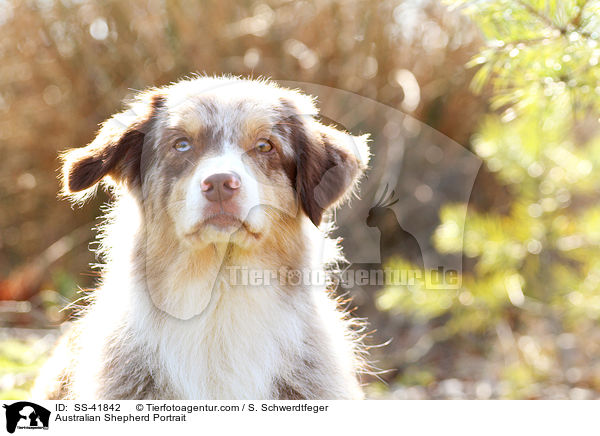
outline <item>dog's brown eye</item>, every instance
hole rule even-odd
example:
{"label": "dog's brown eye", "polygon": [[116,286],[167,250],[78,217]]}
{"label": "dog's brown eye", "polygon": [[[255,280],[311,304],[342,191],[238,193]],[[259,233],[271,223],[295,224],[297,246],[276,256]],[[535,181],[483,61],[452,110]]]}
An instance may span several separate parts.
{"label": "dog's brown eye", "polygon": [[256,145],[256,149],[260,152],[263,153],[267,153],[269,152],[273,149],[273,145],[267,140],[262,139],[264,140],[259,140]]}
{"label": "dog's brown eye", "polygon": [[177,151],[182,152],[187,151],[191,149],[191,145],[189,141],[185,139],[178,139],[174,145],[174,147]]}

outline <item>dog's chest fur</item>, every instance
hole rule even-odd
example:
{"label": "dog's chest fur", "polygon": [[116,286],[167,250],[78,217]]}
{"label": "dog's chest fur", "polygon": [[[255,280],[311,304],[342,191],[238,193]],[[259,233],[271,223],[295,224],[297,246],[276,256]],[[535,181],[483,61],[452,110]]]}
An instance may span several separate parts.
{"label": "dog's chest fur", "polygon": [[[306,314],[315,309],[309,290],[304,290],[297,296],[286,294],[290,289],[279,289],[275,286],[255,287],[231,286],[221,282],[212,291],[211,302],[203,313],[187,320],[178,319],[162,312],[155,307],[145,291],[130,289],[130,297],[136,301],[135,310],[115,310],[114,301],[120,297],[108,295],[116,289],[112,286],[98,292],[107,292],[95,302],[95,310],[83,319],[82,336],[78,338],[83,349],[81,355],[90,359],[80,362],[73,378],[74,390],[89,398],[121,397],[125,398],[224,399],[264,399],[281,397],[281,388],[291,387],[295,390],[302,390],[292,385],[307,383],[298,379],[318,378],[321,371],[303,367],[303,362],[310,361],[315,348],[308,345],[312,342]],[[105,326],[114,326],[112,330],[101,332],[84,325],[97,326],[97,315],[107,316],[112,306],[112,319],[106,320]],[[121,297],[129,290],[121,289]],[[101,356],[93,350],[103,350]],[[90,380],[97,380],[98,384],[90,384]],[[315,372],[302,374],[306,369]],[[198,292],[211,292],[201,288]]]}
{"label": "dog's chest fur", "polygon": [[165,377],[181,398],[213,398],[217,399],[238,398],[243,399],[272,398],[278,375],[290,372],[297,353],[301,349],[305,330],[303,322],[290,306],[277,297],[278,291],[272,287],[263,289],[236,287],[225,288],[221,286],[215,289],[214,300],[204,313],[190,320],[180,320],[168,316],[158,325],[154,326],[154,333],[149,338],[151,348],[156,347],[158,359],[162,362]]}

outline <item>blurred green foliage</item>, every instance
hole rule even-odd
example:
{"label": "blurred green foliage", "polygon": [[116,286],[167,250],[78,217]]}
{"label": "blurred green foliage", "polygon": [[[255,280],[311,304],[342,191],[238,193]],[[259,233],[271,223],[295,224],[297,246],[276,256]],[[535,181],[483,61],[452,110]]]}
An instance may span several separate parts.
{"label": "blurred green foliage", "polygon": [[29,391],[40,367],[46,359],[47,354],[55,339],[55,334],[43,334],[29,332],[26,334],[12,334],[10,338],[4,335],[0,338],[0,400],[6,400],[25,399],[29,397]]}
{"label": "blurred green foliage", "polygon": [[[471,87],[477,92],[492,91],[489,110],[472,139],[472,149],[483,161],[509,200],[503,208],[491,210],[463,204],[448,205],[441,210],[441,222],[433,236],[435,247],[443,253],[462,253],[466,265],[460,289],[455,291],[429,290],[418,284],[414,287],[389,287],[380,294],[378,302],[381,308],[428,321],[430,327],[427,336],[432,344],[451,343],[469,344],[469,338],[479,338],[473,354],[488,362],[485,373],[501,388],[493,395],[508,398],[536,398],[544,396],[576,396],[585,390],[600,390],[600,365],[597,342],[600,311],[600,206],[597,201],[600,190],[600,138],[598,120],[600,112],[600,40],[600,2],[589,0],[502,0],[480,1],[458,0],[447,2],[459,8],[479,25],[487,44],[468,64],[477,68]],[[553,395],[543,391],[543,383],[562,386],[564,390]],[[466,222],[462,212],[468,207]]]}

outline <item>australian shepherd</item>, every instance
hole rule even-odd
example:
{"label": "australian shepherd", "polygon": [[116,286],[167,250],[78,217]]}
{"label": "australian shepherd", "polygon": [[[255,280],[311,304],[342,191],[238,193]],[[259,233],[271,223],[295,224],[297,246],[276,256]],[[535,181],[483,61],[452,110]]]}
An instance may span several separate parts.
{"label": "australian shepherd", "polygon": [[336,241],[328,237],[330,211],[353,192],[369,158],[366,136],[357,137],[319,121],[312,97],[281,87],[269,81],[222,77],[196,77],[142,92],[127,105],[127,109],[103,123],[96,138],[87,146],[63,153],[64,194],[79,203],[92,194],[100,183],[115,195],[99,238],[103,265],[101,282],[78,318],[67,331],[38,378],[32,394],[34,398],[61,399],[361,399],[363,395],[358,376],[363,365],[362,348],[352,320],[332,295],[331,280],[319,280],[340,257]]}

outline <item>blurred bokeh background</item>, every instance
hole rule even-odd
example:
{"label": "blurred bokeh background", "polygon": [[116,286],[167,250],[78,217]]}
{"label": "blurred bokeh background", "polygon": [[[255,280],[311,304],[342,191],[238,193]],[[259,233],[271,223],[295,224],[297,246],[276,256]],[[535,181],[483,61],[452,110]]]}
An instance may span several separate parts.
{"label": "blurred bokeh background", "polygon": [[[93,287],[98,274],[89,265],[97,261],[90,250],[101,204],[110,200],[104,193],[76,211],[58,198],[58,151],[88,143],[102,121],[121,108],[121,100],[148,86],[168,84],[192,72],[268,77],[312,91],[327,108],[323,114],[353,130],[373,133],[373,167],[360,202],[341,212],[339,234],[351,262],[364,245],[366,218],[387,185],[399,201],[391,214],[376,216],[381,259],[363,259],[358,262],[407,269],[420,265],[399,236],[399,224],[417,238],[427,265],[459,264],[461,287],[433,290],[419,283],[408,286],[373,286],[349,289],[357,306],[355,315],[368,318],[374,331],[368,340],[372,346],[372,358],[381,373],[364,378],[370,398],[596,398],[600,396],[600,204],[599,68],[600,2],[591,0],[500,0],[478,1],[393,0],[241,1],[188,0],[104,1],[73,0],[0,0],[0,399],[24,398],[70,311],[62,309],[79,296],[78,290]],[[350,107],[356,116],[344,118]]]}

